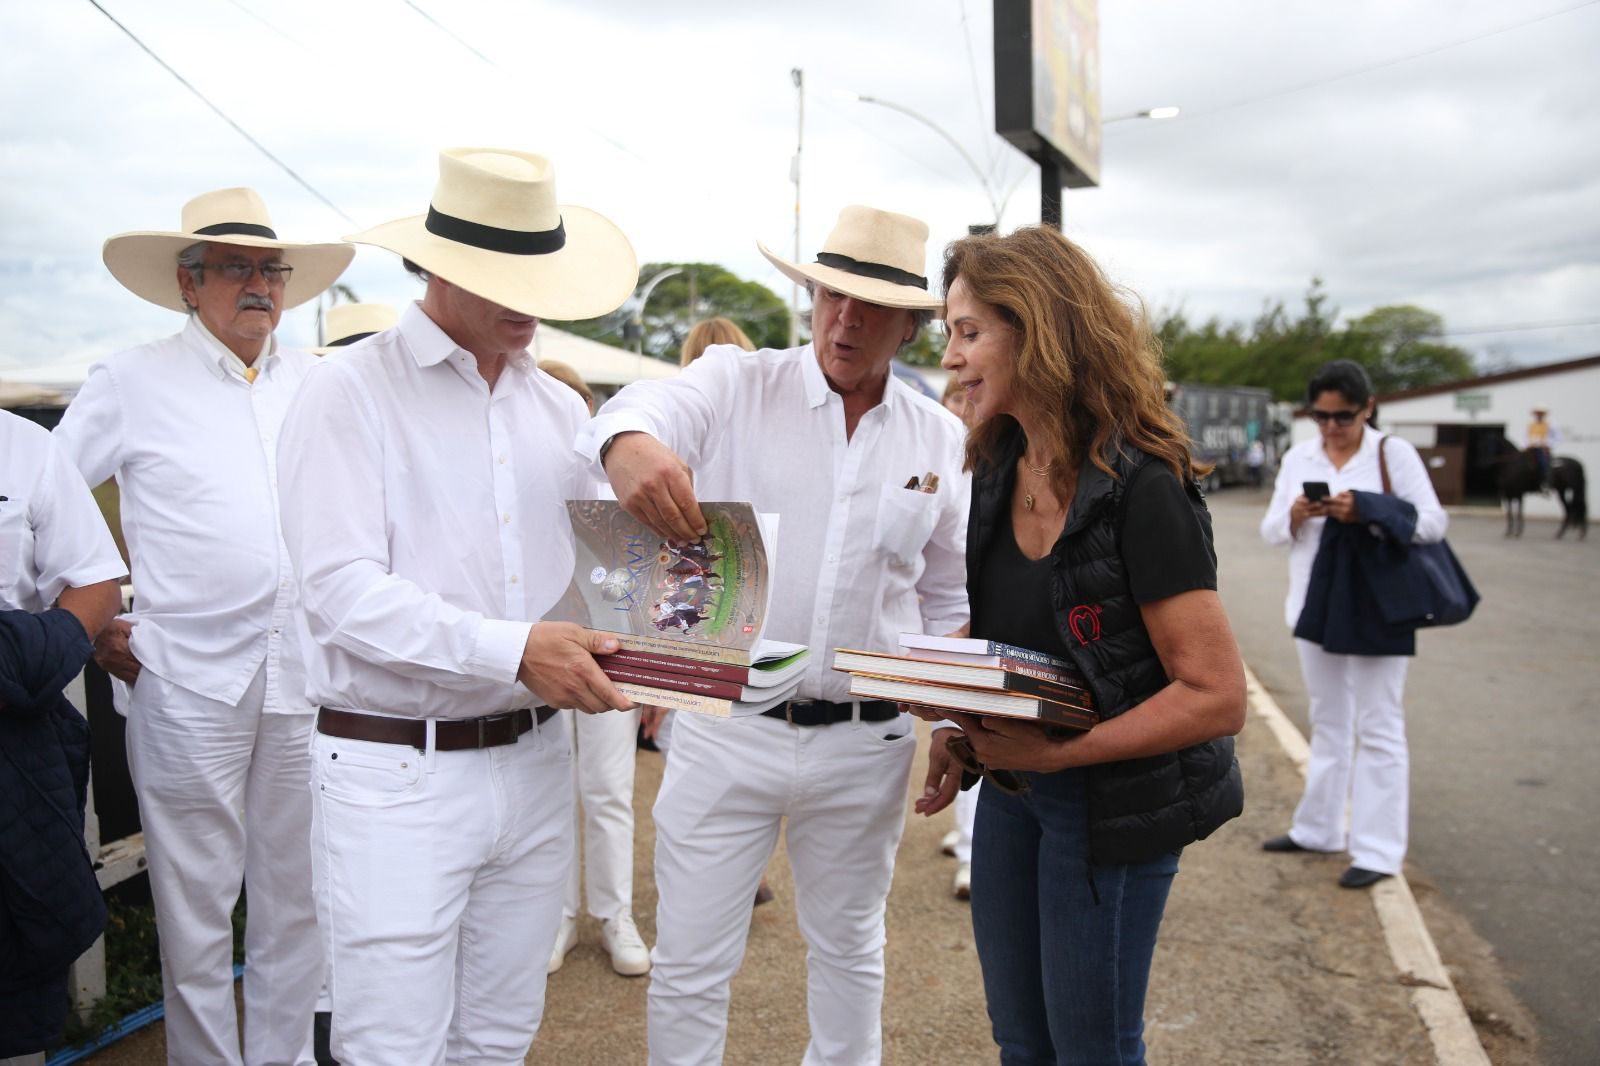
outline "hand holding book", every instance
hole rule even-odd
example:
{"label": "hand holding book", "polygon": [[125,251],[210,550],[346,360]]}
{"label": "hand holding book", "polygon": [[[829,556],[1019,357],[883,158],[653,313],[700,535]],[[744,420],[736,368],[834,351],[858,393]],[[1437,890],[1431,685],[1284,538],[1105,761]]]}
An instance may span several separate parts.
{"label": "hand holding book", "polygon": [[615,637],[566,622],[541,622],[531,625],[516,678],[547,706],[558,708],[576,708],[591,714],[613,709],[631,709],[633,705],[604,674],[593,656],[617,651],[619,643]]}
{"label": "hand holding book", "polygon": [[692,471],[683,460],[658,440],[644,432],[627,432],[613,437],[604,453],[603,465],[612,488],[624,510],[659,536],[678,544],[694,542],[706,535],[708,527],[694,492]]}

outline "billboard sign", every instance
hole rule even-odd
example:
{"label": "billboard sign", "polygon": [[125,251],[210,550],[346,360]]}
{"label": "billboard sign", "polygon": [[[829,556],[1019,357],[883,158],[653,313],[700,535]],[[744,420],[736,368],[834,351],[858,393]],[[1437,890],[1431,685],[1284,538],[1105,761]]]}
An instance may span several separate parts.
{"label": "billboard sign", "polygon": [[1097,0],[994,0],[996,132],[1032,158],[1050,157],[1062,168],[1067,187],[1093,186],[1099,183],[1101,156],[1100,69]]}

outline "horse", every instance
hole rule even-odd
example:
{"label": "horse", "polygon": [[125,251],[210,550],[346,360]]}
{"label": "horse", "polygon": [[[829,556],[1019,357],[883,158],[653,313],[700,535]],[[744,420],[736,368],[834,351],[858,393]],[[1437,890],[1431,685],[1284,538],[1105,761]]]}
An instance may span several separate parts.
{"label": "horse", "polygon": [[[1538,455],[1535,449],[1520,449],[1502,436],[1493,462],[1497,465],[1497,488],[1505,507],[1507,518],[1506,537],[1520,537],[1523,531],[1523,495],[1543,489]],[[1557,495],[1563,509],[1563,520],[1555,535],[1557,539],[1562,538],[1569,528],[1577,529],[1580,540],[1586,538],[1587,528],[1586,479],[1582,463],[1570,457],[1556,456],[1551,459],[1549,486]]]}

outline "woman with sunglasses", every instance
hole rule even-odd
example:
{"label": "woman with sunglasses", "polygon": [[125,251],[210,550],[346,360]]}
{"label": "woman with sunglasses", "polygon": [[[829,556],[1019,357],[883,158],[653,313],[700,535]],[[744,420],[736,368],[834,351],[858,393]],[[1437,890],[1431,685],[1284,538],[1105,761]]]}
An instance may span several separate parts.
{"label": "woman with sunglasses", "polygon": [[[1262,843],[1267,852],[1349,852],[1352,864],[1338,878],[1342,888],[1365,888],[1401,870],[1408,840],[1408,755],[1401,698],[1409,659],[1404,655],[1333,655],[1311,640],[1295,639],[1308,695],[1312,737],[1305,789],[1288,832]],[[1385,492],[1379,458],[1380,441],[1393,494],[1416,507],[1415,541],[1434,542],[1444,538],[1448,522],[1417,449],[1404,440],[1379,434],[1372,422],[1376,406],[1370,381],[1360,364],[1341,359],[1324,365],[1309,382],[1306,400],[1319,437],[1293,446],[1283,457],[1272,500],[1260,528],[1264,541],[1289,547],[1289,585],[1285,620],[1294,628],[1302,611],[1326,521],[1362,522],[1354,491]]]}
{"label": "woman with sunglasses", "polygon": [[952,244],[945,258],[947,347],[943,362],[967,391],[970,415],[967,466],[975,472],[966,551],[972,635],[1068,658],[1087,680],[1103,720],[1087,733],[1061,736],[1036,722],[939,712],[961,727],[934,732],[927,789],[916,808],[932,814],[954,795],[961,764],[974,757],[989,775],[979,800],[972,854],[971,904],[991,1023],[1002,1064],[1144,1063],[1143,1006],[1157,934],[1181,849],[1240,813],[1243,791],[1230,737],[1244,725],[1243,665],[1217,593],[1210,525],[1183,426],[1165,402],[1158,347],[1142,314],[1127,304],[1084,251],[1050,228],[1025,228],[1007,236],[973,236]]}

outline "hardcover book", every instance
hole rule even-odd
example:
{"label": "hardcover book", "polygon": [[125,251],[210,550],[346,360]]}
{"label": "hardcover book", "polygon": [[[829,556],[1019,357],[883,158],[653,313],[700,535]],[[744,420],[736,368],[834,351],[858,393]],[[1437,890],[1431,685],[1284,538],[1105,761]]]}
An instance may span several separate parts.
{"label": "hardcover book", "polygon": [[1013,693],[964,688],[857,673],[852,675],[850,694],[860,698],[889,700],[974,713],[1032,719],[1084,732],[1096,724],[1097,718],[1092,712],[1045,698]]}
{"label": "hardcover book", "polygon": [[901,633],[899,639],[900,646],[914,658],[964,664],[996,667],[1080,687],[1087,687],[1083,677],[1068,660],[1008,643],[971,638],[962,638],[912,633]]}
{"label": "hardcover book", "polygon": [[844,672],[868,674],[880,677],[994,691],[1014,692],[1038,697],[1093,712],[1092,694],[1082,685],[1041,677],[1032,673],[996,666],[955,663],[837,648],[832,668]]}

